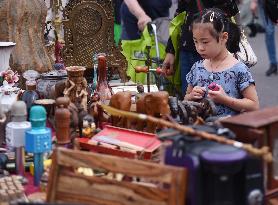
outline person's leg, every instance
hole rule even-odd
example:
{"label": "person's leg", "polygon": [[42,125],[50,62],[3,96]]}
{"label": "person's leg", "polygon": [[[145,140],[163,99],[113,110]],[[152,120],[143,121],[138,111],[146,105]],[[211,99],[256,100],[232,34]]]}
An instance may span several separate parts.
{"label": "person's leg", "polygon": [[268,70],[266,71],[266,75],[268,76],[274,73],[277,73],[277,59],[276,54],[275,35],[275,26],[273,22],[267,17],[265,16],[265,12],[262,5],[260,5],[259,8],[263,24],[265,28],[265,40],[267,51],[268,57],[270,62],[270,66]]}
{"label": "person's leg", "polygon": [[181,86],[182,95],[184,96],[186,93],[187,85],[188,85],[186,80],[186,76],[191,69],[194,63],[201,59],[200,55],[196,52],[186,51],[182,50],[181,52],[180,50],[180,56],[179,56],[181,72],[181,80],[182,88]]}

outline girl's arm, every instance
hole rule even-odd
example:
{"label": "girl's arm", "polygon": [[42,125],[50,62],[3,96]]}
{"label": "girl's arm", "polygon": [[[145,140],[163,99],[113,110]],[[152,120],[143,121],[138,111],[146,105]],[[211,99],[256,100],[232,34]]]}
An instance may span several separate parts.
{"label": "girl's arm", "polygon": [[224,104],[229,107],[235,110],[242,112],[247,111],[251,111],[258,110],[259,108],[259,101],[255,87],[256,86],[252,84],[247,87],[247,88],[243,90],[242,95],[243,95],[243,99],[238,99],[231,97],[227,95],[223,96],[223,97],[220,103]]}

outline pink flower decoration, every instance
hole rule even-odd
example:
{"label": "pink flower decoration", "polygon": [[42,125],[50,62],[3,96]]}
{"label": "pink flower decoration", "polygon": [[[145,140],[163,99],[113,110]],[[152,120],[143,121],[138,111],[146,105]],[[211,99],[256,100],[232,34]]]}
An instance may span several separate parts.
{"label": "pink flower decoration", "polygon": [[10,84],[15,84],[13,83],[18,82],[19,78],[19,77],[18,73],[13,71],[9,69],[9,70],[4,71],[0,73],[0,74],[3,78],[5,80]]}

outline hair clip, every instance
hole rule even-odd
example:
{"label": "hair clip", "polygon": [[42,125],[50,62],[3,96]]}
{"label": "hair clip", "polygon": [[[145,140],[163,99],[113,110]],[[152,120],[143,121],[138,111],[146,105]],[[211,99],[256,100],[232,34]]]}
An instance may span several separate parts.
{"label": "hair clip", "polygon": [[210,16],[210,22],[214,22],[213,21],[215,15],[215,12],[212,12]]}

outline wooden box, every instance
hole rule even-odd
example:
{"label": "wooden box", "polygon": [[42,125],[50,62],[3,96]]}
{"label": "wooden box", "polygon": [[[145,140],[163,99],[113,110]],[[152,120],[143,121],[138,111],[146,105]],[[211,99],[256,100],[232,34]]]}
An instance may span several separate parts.
{"label": "wooden box", "polygon": [[[77,204],[112,205],[171,205],[184,205],[186,177],[186,171],[184,168],[168,166],[139,160],[123,158],[89,152],[68,150],[64,148],[57,148],[53,154],[53,163],[50,172],[47,195],[47,202],[54,203],[64,202],[65,203]],[[136,181],[123,179],[123,180],[112,179],[101,176],[86,176],[75,171],[78,167],[82,167],[105,170],[111,173],[121,173],[122,175],[137,179]]]}
{"label": "wooden box", "polygon": [[[79,138],[78,141],[81,149],[88,150],[95,152],[124,157],[131,158],[135,158],[148,160],[154,157],[158,151],[159,147],[160,147],[161,143],[157,138],[158,137],[154,134],[131,130],[112,126],[107,125],[102,131],[97,134],[90,140],[86,138]],[[110,144],[101,142],[101,137],[108,138],[112,138],[112,140],[118,140],[115,142],[119,142],[119,146],[115,146]],[[130,144],[132,148],[132,146],[142,148],[142,150],[138,150],[128,149],[127,150],[125,146],[121,146],[121,142]]]}

